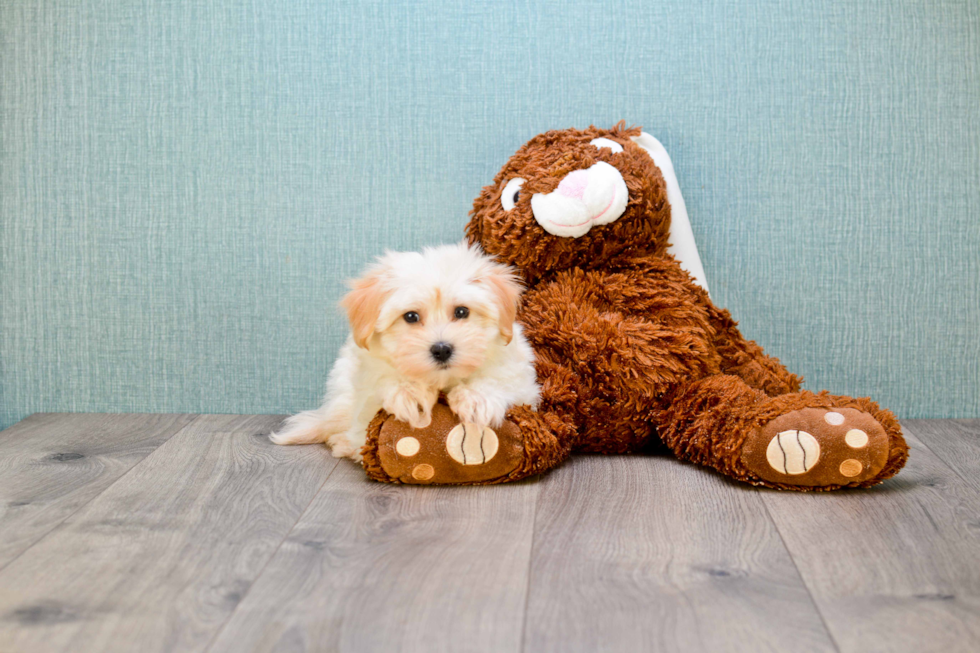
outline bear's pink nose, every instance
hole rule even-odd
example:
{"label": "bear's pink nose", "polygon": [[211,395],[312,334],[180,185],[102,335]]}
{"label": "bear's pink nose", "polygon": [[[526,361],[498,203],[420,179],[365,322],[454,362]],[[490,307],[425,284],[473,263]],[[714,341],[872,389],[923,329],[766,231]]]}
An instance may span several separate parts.
{"label": "bear's pink nose", "polygon": [[560,183],[557,190],[560,194],[567,197],[581,200],[588,185],[588,174],[586,170],[577,170],[565,176]]}

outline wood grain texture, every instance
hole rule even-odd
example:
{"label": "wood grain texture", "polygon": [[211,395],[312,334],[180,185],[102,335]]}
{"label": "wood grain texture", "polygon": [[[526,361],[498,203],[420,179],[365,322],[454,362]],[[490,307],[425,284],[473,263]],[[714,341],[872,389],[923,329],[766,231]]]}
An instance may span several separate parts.
{"label": "wood grain texture", "polygon": [[345,462],[338,467],[215,642],[211,652],[276,651],[520,651],[536,495],[540,483],[530,482],[484,487],[420,487],[377,484],[366,479],[361,468]]}
{"label": "wood grain texture", "polygon": [[14,651],[201,651],[224,623],[336,464],[324,447],[289,448],[272,445],[265,437],[279,417],[202,416],[176,434],[118,481],[0,572],[0,649]]}
{"label": "wood grain texture", "polygon": [[967,483],[980,491],[980,420],[903,420],[902,425],[905,430],[911,433],[952,469]]}
{"label": "wood grain texture", "polygon": [[909,463],[898,476],[873,489],[822,494],[764,493],[764,500],[834,638],[841,651],[980,651],[980,522],[980,494],[920,442],[909,430],[905,432],[911,451]]}
{"label": "wood grain texture", "polygon": [[833,650],[832,643],[802,581],[765,510],[759,492],[669,457],[576,457],[554,472],[543,486],[539,500],[524,643],[526,651],[628,651],[632,650],[739,651]]}
{"label": "wood grain texture", "polygon": [[36,414],[0,433],[0,569],[106,488],[196,417],[188,415],[90,414]]}
{"label": "wood grain texture", "polygon": [[[579,457],[538,480],[504,486],[471,488],[394,486],[369,482],[355,464],[330,458],[324,447],[274,447],[263,437],[280,418],[239,416],[38,415],[0,435],[1,543],[20,541],[25,549],[0,570],[0,652],[93,651],[563,651],[679,650],[692,651],[959,651],[980,649],[980,501],[975,421],[916,421],[905,426],[913,457],[901,475],[872,490],[815,494],[756,490],[667,457]],[[33,506],[39,511],[27,518],[15,511]]]}

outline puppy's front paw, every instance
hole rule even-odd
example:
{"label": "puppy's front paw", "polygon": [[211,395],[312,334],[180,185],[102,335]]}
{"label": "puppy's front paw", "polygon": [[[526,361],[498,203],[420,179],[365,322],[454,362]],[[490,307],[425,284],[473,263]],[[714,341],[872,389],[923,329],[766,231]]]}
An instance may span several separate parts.
{"label": "puppy's front paw", "polygon": [[402,385],[397,388],[384,399],[383,408],[400,420],[407,423],[417,430],[427,427],[431,422],[431,411],[438,395],[433,391]]}
{"label": "puppy's front paw", "polygon": [[497,426],[505,419],[506,407],[497,406],[480,393],[466,386],[461,385],[454,388],[448,393],[447,398],[449,407],[459,418],[464,423],[469,423],[484,426],[490,425]]}

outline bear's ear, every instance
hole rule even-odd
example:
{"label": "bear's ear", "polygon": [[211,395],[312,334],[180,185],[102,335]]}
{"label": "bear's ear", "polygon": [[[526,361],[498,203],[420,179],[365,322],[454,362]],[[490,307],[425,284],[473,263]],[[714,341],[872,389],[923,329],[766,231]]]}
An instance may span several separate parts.
{"label": "bear's ear", "polygon": [[678,262],[682,268],[690,274],[698,285],[708,292],[706,277],[694,238],[690,221],[671,160],[663,145],[650,134],[643,132],[639,136],[631,137],[632,141],[647,151],[663,175],[667,189],[667,197],[671,211],[671,219],[668,251]]}

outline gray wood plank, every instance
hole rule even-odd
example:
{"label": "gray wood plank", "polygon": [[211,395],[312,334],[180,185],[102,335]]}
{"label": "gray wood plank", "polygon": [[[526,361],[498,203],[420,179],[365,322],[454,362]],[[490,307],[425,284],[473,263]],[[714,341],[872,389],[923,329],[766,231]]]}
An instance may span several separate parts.
{"label": "gray wood plank", "polygon": [[518,651],[520,644],[537,487],[536,481],[488,487],[418,487],[380,484],[368,480],[358,466],[342,461],[223,630],[210,651],[431,651]]}
{"label": "gray wood plank", "polygon": [[280,418],[272,416],[202,416],[180,431],[90,503],[0,571],[0,648],[19,651],[201,651],[217,632],[337,464],[324,447],[277,447],[264,437]]}
{"label": "gray wood plank", "polygon": [[898,476],[873,489],[820,494],[766,492],[763,498],[841,651],[974,651],[980,649],[980,495],[907,430],[905,434],[912,450],[909,463]]}
{"label": "gray wood plank", "polygon": [[114,482],[178,431],[195,418],[191,415],[76,414],[36,414],[0,433],[0,569]]}
{"label": "gray wood plank", "polygon": [[827,651],[835,648],[808,593],[764,507],[759,491],[667,457],[577,457],[553,473],[542,487],[539,499],[523,650],[536,653],[551,651]]}
{"label": "gray wood plank", "polygon": [[908,420],[902,422],[904,429],[911,433],[944,462],[960,475],[963,480],[980,490],[980,420],[961,420],[945,419],[943,420]]}

